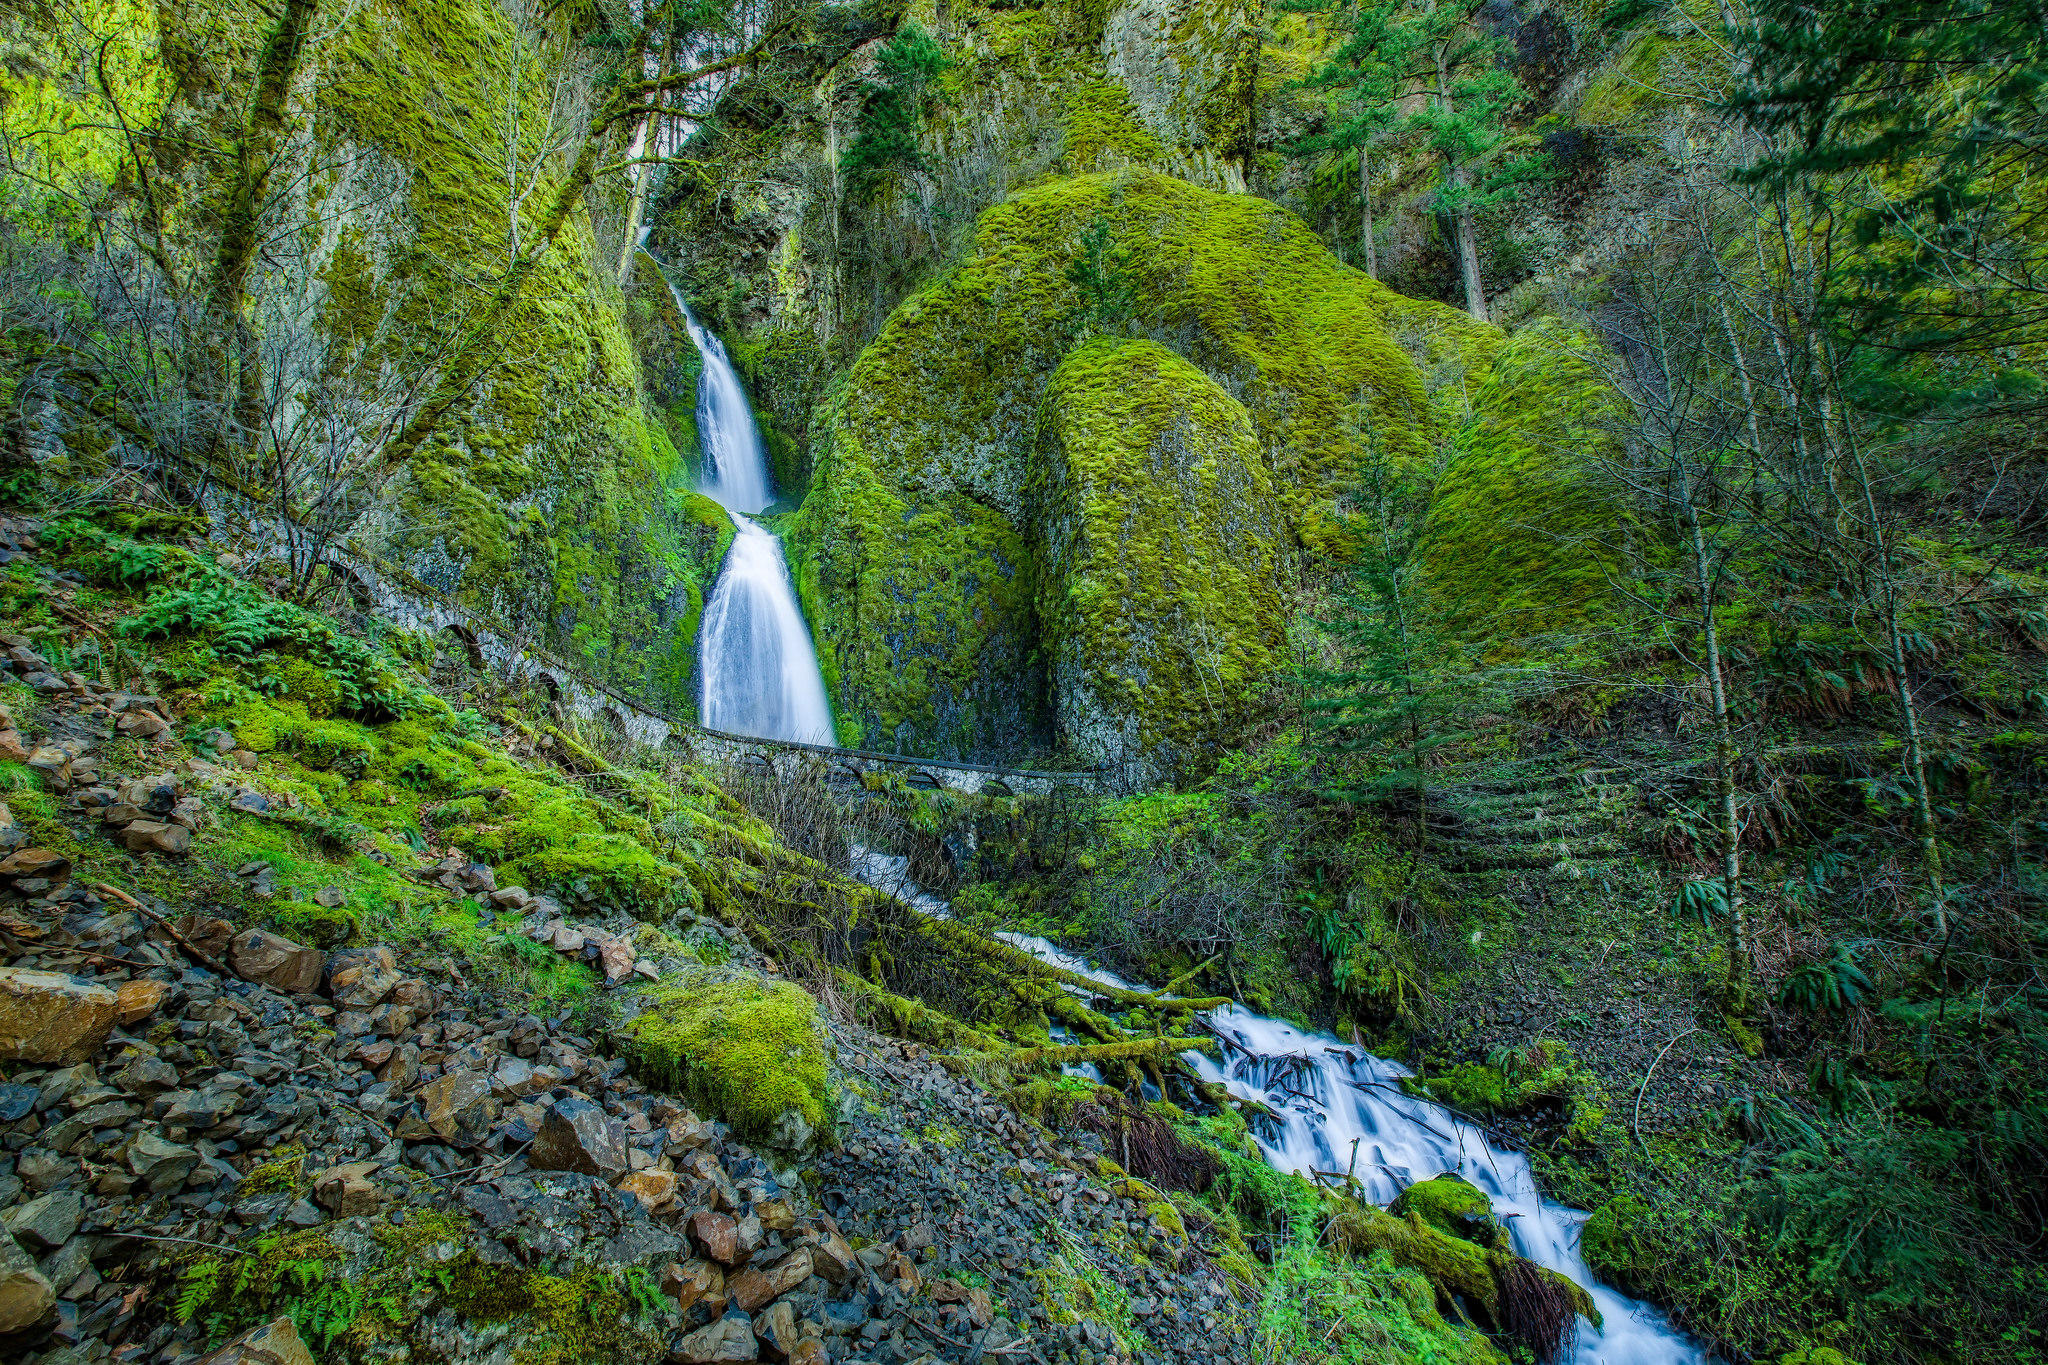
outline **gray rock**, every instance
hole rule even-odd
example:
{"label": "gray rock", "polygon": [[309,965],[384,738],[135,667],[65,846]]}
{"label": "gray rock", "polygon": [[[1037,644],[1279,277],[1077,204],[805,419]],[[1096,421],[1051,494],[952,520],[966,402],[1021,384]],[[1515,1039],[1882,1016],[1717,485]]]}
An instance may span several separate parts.
{"label": "gray rock", "polygon": [[46,1252],[59,1248],[75,1234],[83,1215],[83,1199],[76,1191],[62,1190],[53,1192],[5,1211],[0,1217],[10,1235],[28,1250]]}
{"label": "gray rock", "polygon": [[533,1169],[578,1172],[611,1181],[625,1174],[631,1166],[625,1126],[590,1101],[572,1097],[561,1100],[551,1107],[526,1158]]}
{"label": "gray rock", "polygon": [[36,1324],[51,1313],[56,1303],[55,1289],[10,1235],[0,1234],[0,1334],[19,1332]]}

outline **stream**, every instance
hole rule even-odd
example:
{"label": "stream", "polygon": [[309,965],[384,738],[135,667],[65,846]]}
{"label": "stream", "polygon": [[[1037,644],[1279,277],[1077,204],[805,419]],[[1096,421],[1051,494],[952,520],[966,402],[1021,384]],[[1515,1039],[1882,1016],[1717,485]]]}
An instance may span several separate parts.
{"label": "stream", "polygon": [[[1326,1033],[1307,1032],[1232,1004],[1201,1018],[1220,1043],[1221,1061],[1193,1051],[1183,1057],[1202,1078],[1270,1108],[1279,1122],[1253,1125],[1254,1138],[1271,1166],[1314,1178],[1315,1173],[1354,1174],[1372,1201],[1384,1207],[1409,1184],[1454,1171],[1488,1194],[1518,1254],[1585,1286],[1603,1316],[1602,1328],[1580,1320],[1574,1358],[1576,1365],[1706,1365],[1708,1355],[1653,1308],[1594,1280],[1579,1250],[1579,1232],[1587,1214],[1543,1199],[1527,1156],[1492,1143],[1483,1132],[1437,1104],[1402,1093],[1400,1083],[1410,1070]],[[856,847],[852,865],[856,877],[925,914],[946,917],[948,906],[908,878],[907,860]],[[1146,990],[1034,936],[1004,931],[997,937],[1059,967],[1117,989]],[[1091,1066],[1071,1069],[1099,1080]]]}

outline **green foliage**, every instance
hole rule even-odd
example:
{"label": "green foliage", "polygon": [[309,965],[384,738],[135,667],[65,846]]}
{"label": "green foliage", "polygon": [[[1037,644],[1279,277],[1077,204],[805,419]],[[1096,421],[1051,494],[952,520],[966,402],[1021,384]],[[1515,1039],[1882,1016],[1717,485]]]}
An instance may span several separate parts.
{"label": "green foliage", "polygon": [[1137,307],[1137,294],[1130,269],[1132,256],[1128,248],[1115,242],[1114,229],[1106,218],[1098,214],[1081,233],[1080,248],[1066,269],[1066,276],[1080,294],[1083,335],[1123,335],[1134,319]]}
{"label": "green foliage", "polygon": [[939,43],[913,21],[906,21],[877,56],[877,80],[862,85],[863,101],[857,133],[840,160],[840,170],[858,191],[871,194],[897,173],[922,170],[926,162],[918,139],[937,81],[950,63]]}
{"label": "green foliage", "polygon": [[1860,955],[1869,945],[1862,941],[1836,943],[1833,954],[1825,960],[1801,963],[1788,974],[1780,993],[1780,1003],[1816,1014],[1829,1011],[1842,1012],[1859,1004],[1874,985],[1860,964]]}
{"label": "green foliage", "polygon": [[[1824,187],[1859,250],[1832,264],[1825,298],[1853,334],[1881,338],[1885,352],[1994,352],[2000,369],[2048,337],[2047,251],[2039,227],[2042,171],[2048,168],[2042,94],[2048,87],[2048,6],[2037,0],[1990,4],[1974,0],[1849,0],[1815,9],[1791,0],[1762,0],[1733,31],[1743,80],[1729,106],[1771,139],[1747,179],[1803,193]],[[2038,384],[2039,362],[2024,362],[2021,373],[2001,376],[1998,385],[2029,394]]]}

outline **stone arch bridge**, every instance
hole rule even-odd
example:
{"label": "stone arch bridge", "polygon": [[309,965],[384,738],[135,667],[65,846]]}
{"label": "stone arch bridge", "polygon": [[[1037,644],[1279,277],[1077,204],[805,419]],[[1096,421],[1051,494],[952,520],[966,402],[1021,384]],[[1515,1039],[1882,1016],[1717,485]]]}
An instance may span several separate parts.
{"label": "stone arch bridge", "polygon": [[[319,550],[319,560],[359,613],[377,616],[437,642],[436,669],[467,667],[544,689],[566,711],[587,720],[606,722],[638,744],[651,748],[678,747],[703,761],[749,764],[785,778],[816,775],[830,782],[859,782],[869,774],[896,774],[911,786],[993,796],[1049,796],[1063,790],[1094,791],[1101,783],[1099,771],[1042,772],[758,738],[715,731],[627,699],[568,663],[380,561],[331,543]],[[248,524],[267,547],[282,555],[291,548],[292,528]]]}

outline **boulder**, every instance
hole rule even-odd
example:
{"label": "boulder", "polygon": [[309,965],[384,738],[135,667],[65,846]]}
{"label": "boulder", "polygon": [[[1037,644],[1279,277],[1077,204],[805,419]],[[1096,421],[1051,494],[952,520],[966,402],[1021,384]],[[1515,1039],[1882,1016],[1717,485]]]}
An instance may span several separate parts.
{"label": "boulder", "polygon": [[53,1286],[37,1269],[35,1264],[11,1236],[0,1232],[0,1335],[20,1332],[38,1323],[55,1308],[56,1296]]}
{"label": "boulder", "polygon": [[304,994],[316,990],[321,982],[325,957],[320,950],[306,947],[275,934],[253,929],[237,933],[228,946],[228,962],[234,971],[248,979],[261,982],[286,993]]}
{"label": "boulder", "polygon": [[218,1350],[203,1357],[195,1365],[316,1365],[315,1359],[299,1337],[290,1317],[281,1317],[273,1321],[243,1333]]}
{"label": "boulder", "polygon": [[590,1101],[572,1097],[558,1101],[550,1109],[526,1158],[534,1169],[574,1171],[594,1175],[611,1183],[631,1169],[625,1127]]}
{"label": "boulder", "polygon": [[0,1060],[67,1066],[84,1062],[101,1048],[116,1023],[119,1007],[116,991],[66,974],[0,966]]}
{"label": "boulder", "polygon": [[675,1346],[673,1358],[685,1365],[714,1365],[719,1362],[753,1361],[759,1359],[759,1347],[750,1323],[745,1317],[724,1317],[697,1331],[687,1334]]}
{"label": "boulder", "polygon": [[828,1228],[819,1240],[811,1247],[814,1272],[834,1286],[843,1286],[858,1279],[862,1275],[863,1268],[854,1251],[837,1230]]}
{"label": "boulder", "polygon": [[425,1120],[430,1129],[445,1141],[457,1147],[473,1147],[486,1140],[495,1112],[489,1079],[479,1072],[464,1069],[453,1071],[428,1084],[419,1095]]}
{"label": "boulder", "polygon": [[805,1336],[800,1338],[788,1355],[789,1365],[830,1365],[830,1355],[822,1340],[815,1336]]}
{"label": "boulder", "polygon": [[120,831],[120,842],[132,852],[181,855],[190,850],[192,831],[184,825],[148,820],[136,820]]}

